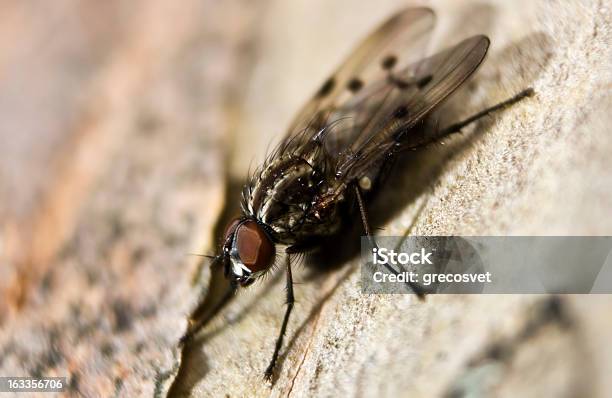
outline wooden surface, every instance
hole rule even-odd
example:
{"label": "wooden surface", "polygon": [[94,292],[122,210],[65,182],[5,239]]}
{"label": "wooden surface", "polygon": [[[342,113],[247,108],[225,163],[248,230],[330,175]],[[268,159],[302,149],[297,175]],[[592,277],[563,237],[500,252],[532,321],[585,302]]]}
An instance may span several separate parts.
{"label": "wooden surface", "polygon": [[[62,0],[44,5],[33,0],[0,4],[0,329],[0,376],[67,376],[70,387],[67,396],[166,396],[246,396],[607,396],[612,389],[612,351],[608,342],[612,331],[611,296],[432,296],[422,303],[412,296],[364,296],[360,292],[358,267],[354,259],[322,273],[306,265],[295,270],[297,302],[272,387],[262,381],[282,317],[284,296],[281,272],[241,293],[204,332],[199,344],[182,353],[176,344],[199,297],[210,297],[220,283],[206,266],[198,276],[199,258],[188,253],[213,253],[217,224],[234,211],[238,199],[235,193],[251,162],[257,165],[299,107],[365,33],[407,3],[391,0],[372,2],[306,0],[246,2],[182,1],[84,2]],[[447,106],[445,118],[458,119],[532,85],[538,95],[467,130],[464,136],[406,160],[387,193],[372,210],[377,225],[388,235],[402,234],[414,223],[411,233],[481,235],[612,235],[611,135],[612,39],[610,6],[601,1],[439,1],[425,2],[439,14],[431,49],[442,48],[476,32],[487,34],[493,40],[489,56],[475,77]]]}

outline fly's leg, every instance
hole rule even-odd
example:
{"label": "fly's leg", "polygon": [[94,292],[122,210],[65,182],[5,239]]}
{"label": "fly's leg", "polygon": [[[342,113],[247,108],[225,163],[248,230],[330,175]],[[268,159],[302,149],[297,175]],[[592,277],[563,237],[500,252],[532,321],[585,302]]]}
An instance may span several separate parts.
{"label": "fly's leg", "polygon": [[199,319],[193,322],[190,318],[190,323],[187,330],[180,340],[178,345],[182,346],[190,342],[197,333],[212,319],[220,312],[231,299],[235,294],[237,287],[234,283],[232,283],[219,301],[206,316]]}
{"label": "fly's leg", "polygon": [[461,129],[483,117],[514,104],[525,98],[530,97],[534,94],[534,90],[531,87],[522,91],[516,95],[502,102],[483,110],[464,120],[453,124],[443,129],[436,134],[439,137],[443,137],[460,131]]}
{"label": "fly's leg", "polygon": [[290,316],[294,303],[293,283],[290,258],[291,254],[291,248],[288,248],[286,252],[287,279],[286,280],[286,304],[287,306],[279,335],[276,341],[274,352],[271,360],[265,372],[264,376],[266,380],[270,381],[272,378],[274,370],[283,341]]}
{"label": "fly's leg", "polygon": [[[356,184],[354,187],[357,199],[363,225],[365,233],[372,247],[378,249],[377,244],[372,234],[367,217],[365,206],[360,189]],[[418,297],[422,299],[425,295],[425,290],[417,284],[409,281],[406,282],[409,286],[415,293]],[[385,262],[384,266],[391,272],[396,275],[399,273],[388,264]]]}
{"label": "fly's leg", "polygon": [[524,90],[512,97],[495,105],[481,111],[464,120],[437,131],[431,137],[427,137],[422,141],[418,143],[403,143],[401,137],[397,140],[395,151],[394,153],[397,153],[407,151],[415,151],[419,149],[427,147],[433,143],[435,143],[453,134],[460,133],[463,128],[485,116],[510,106],[534,94],[532,87]]}

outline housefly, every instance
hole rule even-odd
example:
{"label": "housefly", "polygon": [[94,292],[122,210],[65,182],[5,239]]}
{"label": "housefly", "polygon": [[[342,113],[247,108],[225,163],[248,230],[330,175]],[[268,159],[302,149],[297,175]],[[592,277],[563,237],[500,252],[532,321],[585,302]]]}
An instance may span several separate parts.
{"label": "housefly", "polygon": [[[222,238],[221,252],[212,258],[212,266],[223,268],[230,287],[223,300],[204,318],[191,320],[187,331],[181,340],[183,344],[189,343],[201,327],[217,313],[238,288],[248,286],[271,269],[281,251],[285,258],[287,306],[271,360],[265,372],[265,379],[271,379],[294,303],[293,283],[291,267],[294,256],[317,247],[324,239],[338,232],[348,213],[359,211],[366,236],[373,240],[366,212],[364,194],[375,186],[386,162],[408,150],[415,150],[437,142],[487,114],[516,102],[532,94],[534,90],[528,89],[501,103],[484,110],[461,122],[437,130],[432,134],[425,134],[425,121],[436,108],[471,76],[485,58],[490,41],[484,34],[470,37],[432,56],[424,57],[424,50],[435,23],[435,14],[430,8],[408,8],[394,15],[367,37],[303,107],[291,123],[285,136],[260,167],[251,174],[243,188],[240,216],[229,223]],[[411,287],[419,294],[423,293],[416,285]]]}

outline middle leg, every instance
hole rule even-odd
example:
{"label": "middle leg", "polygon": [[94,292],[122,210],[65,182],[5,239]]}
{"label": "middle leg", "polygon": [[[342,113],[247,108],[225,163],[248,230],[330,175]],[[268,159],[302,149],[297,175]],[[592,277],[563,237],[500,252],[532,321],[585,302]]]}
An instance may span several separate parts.
{"label": "middle leg", "polygon": [[[378,249],[377,244],[371,232],[366,212],[365,206],[360,189],[357,185],[354,185],[355,192],[357,199],[360,212],[365,233],[372,247]],[[409,281],[406,282],[409,286],[420,299],[424,298],[426,291],[419,285]],[[391,272],[396,275],[398,274],[398,271],[394,269],[388,264],[385,263],[384,266]]]}
{"label": "middle leg", "polygon": [[287,306],[279,335],[276,342],[274,352],[271,360],[265,372],[264,376],[266,380],[271,380],[278,357],[281,348],[288,323],[293,307],[295,300],[294,298],[291,265],[290,259],[291,255],[288,250],[286,253],[286,270],[287,274],[286,287],[286,304]]}

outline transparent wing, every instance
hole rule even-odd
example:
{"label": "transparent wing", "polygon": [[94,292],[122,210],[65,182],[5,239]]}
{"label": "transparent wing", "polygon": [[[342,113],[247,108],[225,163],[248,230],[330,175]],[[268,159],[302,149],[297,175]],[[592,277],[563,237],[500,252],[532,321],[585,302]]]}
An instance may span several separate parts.
{"label": "transparent wing", "polygon": [[434,12],[427,8],[409,8],[394,15],[366,38],[298,113],[290,127],[287,135],[270,158],[287,151],[299,153],[301,148],[306,148],[315,141],[321,142],[328,156],[335,175],[347,183],[367,174],[401,143],[418,141],[418,124],[441,102],[456,90],[477,68],[484,58],[489,46],[488,37],[480,35],[471,37],[450,48],[423,59],[423,54],[435,21]]}
{"label": "transparent wing", "polygon": [[390,71],[386,79],[373,84],[333,113],[330,119],[348,118],[342,130],[348,130],[339,135],[350,135],[353,139],[340,155],[336,165],[336,174],[349,181],[366,174],[368,168],[387,154],[399,143],[408,138],[409,133],[415,132],[418,123],[434,108],[458,88],[477,68],[485,57],[490,42],[486,36],[478,35],[467,39],[448,49],[397,71]]}
{"label": "transparent wing", "polygon": [[[352,129],[340,128],[336,130],[332,128],[337,121],[354,117],[359,108],[357,98],[364,98],[360,93],[370,91],[384,80],[390,67],[399,68],[412,64],[424,56],[429,37],[435,23],[435,15],[430,8],[409,8],[399,12],[386,21],[367,37],[361,44],[357,46],[346,60],[320,88],[309,102],[304,105],[294,118],[283,141],[275,153],[282,152],[305,145],[315,137],[325,133],[325,146],[332,156],[343,154],[347,144],[354,140],[359,131]],[[342,130],[342,135],[336,134]]]}

